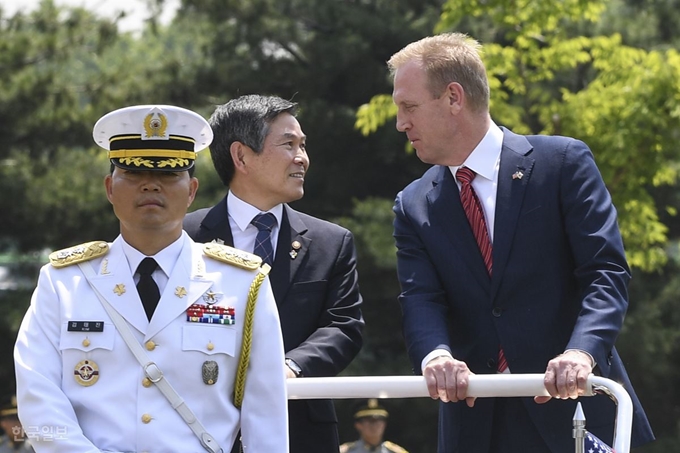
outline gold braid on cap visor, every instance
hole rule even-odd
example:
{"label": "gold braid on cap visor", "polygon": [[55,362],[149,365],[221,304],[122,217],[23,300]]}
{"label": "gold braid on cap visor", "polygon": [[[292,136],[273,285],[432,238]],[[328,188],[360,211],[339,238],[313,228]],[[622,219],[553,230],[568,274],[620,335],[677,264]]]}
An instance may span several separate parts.
{"label": "gold braid on cap visor", "polygon": [[121,149],[123,150],[109,151],[109,158],[143,157],[171,157],[189,159],[195,159],[196,153],[193,151],[173,150],[167,149]]}
{"label": "gold braid on cap visor", "polygon": [[[172,135],[166,140],[143,140],[140,134],[114,136],[110,140],[110,149],[107,156],[111,159],[117,159],[120,164],[159,169],[168,167],[173,168],[180,168],[188,166],[197,156],[194,150],[195,140],[189,137]],[[147,158],[160,158],[164,160],[153,162]]]}

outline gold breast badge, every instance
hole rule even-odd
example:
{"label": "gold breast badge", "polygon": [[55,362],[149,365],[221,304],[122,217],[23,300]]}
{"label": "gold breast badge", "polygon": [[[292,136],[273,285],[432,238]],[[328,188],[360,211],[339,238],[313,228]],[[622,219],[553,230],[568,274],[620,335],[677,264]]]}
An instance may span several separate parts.
{"label": "gold breast badge", "polygon": [[79,385],[87,387],[94,385],[98,381],[99,377],[99,370],[97,365],[94,361],[90,360],[84,360],[77,363],[74,369],[74,377],[76,381]]}
{"label": "gold breast badge", "polygon": [[219,369],[217,362],[213,361],[205,361],[202,366],[202,376],[203,382],[207,385],[212,385],[216,382],[218,377]]}

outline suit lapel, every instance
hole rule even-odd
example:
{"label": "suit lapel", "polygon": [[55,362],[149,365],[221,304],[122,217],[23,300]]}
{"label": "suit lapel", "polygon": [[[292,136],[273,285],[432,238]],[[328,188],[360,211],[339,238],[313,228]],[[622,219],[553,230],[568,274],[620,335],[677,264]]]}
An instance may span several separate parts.
{"label": "suit lapel", "polygon": [[142,333],[146,333],[148,326],[148,321],[138,294],[128,262],[123,252],[122,245],[113,242],[110,253],[104,259],[95,277],[90,280],[92,284],[119,314],[131,325]]}
{"label": "suit lapel", "polygon": [[211,208],[201,223],[201,227],[196,238],[196,242],[205,243],[215,240],[220,240],[227,245],[233,246],[233,238],[229,222],[227,202],[227,196],[222,201]]}
{"label": "suit lapel", "polygon": [[[483,288],[488,292],[489,284],[489,277],[480,251],[462,206],[458,187],[448,167],[442,165],[439,169],[439,173],[433,183],[434,187],[427,195],[428,204],[433,226],[439,225],[439,234],[449,240],[457,251],[459,259],[451,258],[456,261],[465,263]],[[452,261],[451,268],[455,268]]]}
{"label": "suit lapel", "polygon": [[493,299],[497,292],[505,272],[517,223],[525,193],[529,183],[534,163],[534,159],[527,155],[533,148],[525,137],[511,133],[503,128],[504,134],[503,145],[501,153],[497,190],[493,248],[493,273],[491,295]]}
{"label": "suit lapel", "polygon": [[[283,216],[277,242],[276,256],[270,276],[270,280],[273,292],[278,305],[282,304],[293,281],[310,247],[312,240],[305,235],[308,229],[298,213],[285,204],[284,205]],[[295,241],[299,243],[300,247],[296,249],[292,246]]]}
{"label": "suit lapel", "polygon": [[[144,341],[150,339],[184,312],[211,287],[212,282],[203,279],[205,272],[205,264],[199,249],[192,247],[192,241],[186,236],[179,258],[174,267],[149,325]],[[186,290],[186,295],[183,295],[182,289]]]}

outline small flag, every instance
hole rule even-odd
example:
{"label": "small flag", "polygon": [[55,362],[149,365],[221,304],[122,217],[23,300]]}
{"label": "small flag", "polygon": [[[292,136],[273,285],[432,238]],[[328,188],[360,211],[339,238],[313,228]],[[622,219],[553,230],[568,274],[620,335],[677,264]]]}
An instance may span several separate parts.
{"label": "small flag", "polygon": [[584,441],[584,453],[616,453],[614,449],[610,447],[593,434],[587,431]]}

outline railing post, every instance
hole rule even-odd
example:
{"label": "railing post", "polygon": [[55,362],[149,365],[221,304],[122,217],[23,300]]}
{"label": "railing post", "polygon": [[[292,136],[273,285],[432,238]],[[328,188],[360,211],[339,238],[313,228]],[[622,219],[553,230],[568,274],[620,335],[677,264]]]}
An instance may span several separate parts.
{"label": "railing post", "polygon": [[585,428],[586,422],[585,416],[580,402],[579,402],[576,409],[573,420],[573,437],[575,440],[575,453],[584,453],[584,446],[586,430]]}

